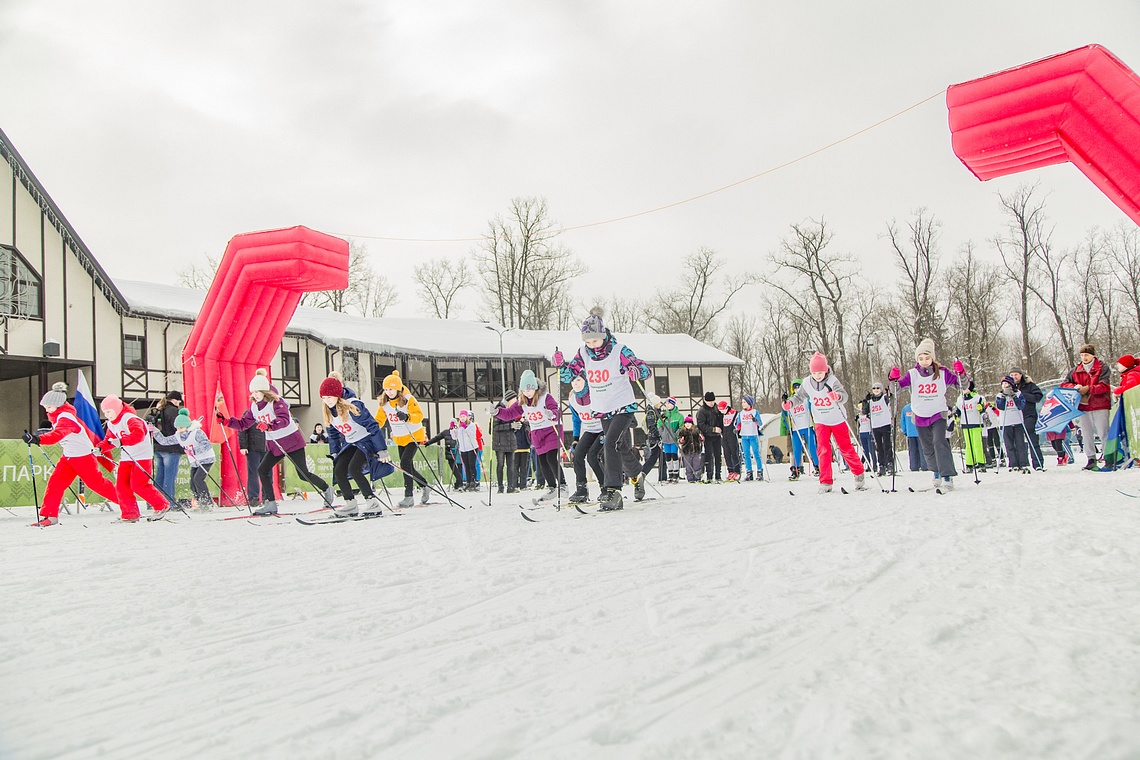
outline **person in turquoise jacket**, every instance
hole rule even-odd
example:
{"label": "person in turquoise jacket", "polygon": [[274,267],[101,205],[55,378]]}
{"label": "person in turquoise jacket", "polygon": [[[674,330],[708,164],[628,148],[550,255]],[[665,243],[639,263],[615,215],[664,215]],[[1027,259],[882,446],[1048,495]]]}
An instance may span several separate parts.
{"label": "person in turquoise jacket", "polygon": [[918,437],[918,432],[914,420],[914,415],[911,409],[911,405],[907,404],[901,411],[900,418],[900,426],[903,433],[907,436],[908,443],[910,471],[924,471],[928,469]]}

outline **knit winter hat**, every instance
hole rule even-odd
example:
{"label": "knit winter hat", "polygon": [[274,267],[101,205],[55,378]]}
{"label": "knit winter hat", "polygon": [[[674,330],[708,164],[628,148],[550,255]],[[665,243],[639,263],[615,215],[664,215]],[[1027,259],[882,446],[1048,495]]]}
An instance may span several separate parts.
{"label": "knit winter hat", "polygon": [[679,405],[675,397],[671,396],[665,399],[665,403],[670,404],[675,408]]}
{"label": "knit winter hat", "polygon": [[1096,350],[1095,345],[1090,343],[1086,343],[1079,348],[1079,353],[1086,353],[1091,355],[1096,356]]}
{"label": "knit winter hat", "polygon": [[174,400],[183,401],[183,396],[181,392],[177,390],[170,390],[165,395],[166,399],[170,400]]}
{"label": "knit winter hat", "polygon": [[727,401],[722,400],[717,403],[717,408],[723,411],[727,409],[728,407]]}
{"label": "knit winter hat", "polygon": [[404,386],[397,370],[393,370],[389,375],[384,378],[382,385],[384,390],[388,390],[392,389],[397,390],[401,390]]}
{"label": "knit winter hat", "polygon": [[1015,373],[1024,377],[1025,374],[1021,368],[1014,367],[1009,370],[1007,374],[1011,376]]}
{"label": "knit winter hat", "polygon": [[691,415],[684,417],[684,422],[687,423],[693,423],[694,421],[693,417]]}
{"label": "knit winter hat", "polygon": [[62,382],[58,382],[52,385],[51,390],[44,394],[40,402],[41,406],[57,408],[62,406],[67,403],[67,384]]}
{"label": "knit winter hat", "polygon": [[936,359],[935,348],[933,341],[927,337],[919,343],[915,350],[915,359],[917,360],[921,354],[926,354],[930,355],[931,359]]}
{"label": "knit winter hat", "polygon": [[882,390],[884,387],[881,382],[877,381],[872,384],[871,388],[873,390],[877,389]]}
{"label": "knit winter hat", "polygon": [[507,390],[504,395],[504,399],[509,402],[517,398],[517,393],[513,390]]}
{"label": "knit winter hat", "polygon": [[463,409],[458,411],[457,417],[461,417],[466,416],[470,419],[473,415],[469,410]]}
{"label": "knit winter hat", "polygon": [[755,407],[755,402],[754,397],[748,395],[744,395],[743,400],[746,405],[750,407]]}
{"label": "knit winter hat", "polygon": [[255,376],[251,380],[249,384],[249,392],[252,393],[259,391],[265,392],[270,390],[270,385],[268,377],[268,371],[262,367],[256,370]]}
{"label": "knit winter hat", "polygon": [[118,397],[114,395],[109,395],[101,401],[100,406],[103,412],[107,415],[108,419],[112,419],[118,416],[124,408],[124,402]]}
{"label": "knit winter hat", "polygon": [[1130,369],[1136,366],[1136,359],[1133,355],[1125,354],[1118,359],[1118,363],[1126,369]]}
{"label": "knit winter hat", "polygon": [[811,358],[809,362],[809,371],[813,373],[816,372],[826,372],[829,368],[826,357],[821,352],[816,352]]}
{"label": "knit winter hat", "polygon": [[181,408],[174,422],[174,427],[177,429],[183,429],[191,427],[191,421],[188,410],[185,408]]}
{"label": "knit winter hat", "polygon": [[715,401],[716,399],[715,393],[711,391],[707,391],[704,395],[704,401],[708,402],[709,401]]}
{"label": "knit winter hat", "polygon": [[581,328],[582,340],[598,339],[604,339],[606,336],[606,328],[603,321],[604,311],[601,306],[596,306],[590,310],[589,314],[583,322]]}
{"label": "knit winter hat", "polygon": [[534,391],[538,389],[538,381],[533,371],[528,369],[523,372],[520,378],[519,385],[519,391]]}
{"label": "knit winter hat", "polygon": [[322,381],[319,387],[318,396],[327,396],[342,397],[344,390],[343,383],[337,378],[329,376]]}

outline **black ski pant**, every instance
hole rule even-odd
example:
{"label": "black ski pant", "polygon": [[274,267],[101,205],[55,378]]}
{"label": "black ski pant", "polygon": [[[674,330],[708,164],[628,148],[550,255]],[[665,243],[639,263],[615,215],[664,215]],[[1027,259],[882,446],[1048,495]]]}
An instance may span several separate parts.
{"label": "black ski pant", "polygon": [[419,445],[413,441],[405,445],[398,446],[400,467],[404,474],[404,497],[412,497],[416,485],[426,487],[427,481],[414,467],[414,458]]}
{"label": "black ski pant", "polygon": [[319,477],[308,470],[305,454],[305,449],[301,447],[293,451],[287,452],[284,456],[267,451],[258,468],[258,473],[261,484],[261,498],[268,501],[274,500],[274,486],[272,478],[273,468],[286,456],[295,466],[300,477],[311,484],[323,493],[328,489],[328,484]]}
{"label": "black ski pant", "polygon": [[1029,466],[1028,447],[1024,430],[1021,424],[1007,425],[1002,429],[1004,442],[1010,468],[1025,468]]}
{"label": "black ski pant", "polygon": [[247,501],[252,504],[260,503],[261,499],[261,495],[260,480],[258,474],[258,468],[266,452],[264,451],[247,450],[245,455],[247,460],[246,475],[246,493]]}
{"label": "black ski pant", "polygon": [[1044,468],[1044,455],[1041,449],[1040,443],[1040,439],[1035,430],[1037,419],[1036,415],[1031,419],[1026,415],[1023,425],[1025,429],[1028,445],[1028,451],[1031,466],[1035,468]]}
{"label": "black ski pant", "polygon": [[640,463],[633,449],[629,430],[635,421],[633,413],[623,412],[602,420],[605,441],[603,450],[605,474],[605,488],[616,490],[621,488],[623,471],[630,478],[636,477],[640,470]]}
{"label": "black ski pant", "polygon": [[368,456],[364,451],[354,445],[350,445],[340,451],[334,460],[333,473],[333,478],[345,501],[354,499],[355,495],[351,481],[355,480],[362,496],[366,499],[372,499],[374,495],[367,470]]}
{"label": "black ski pant", "polygon": [[895,456],[891,442],[892,425],[888,424],[872,429],[878,463],[878,470],[880,474],[890,474],[894,472]]}
{"label": "black ski pant", "polygon": [[478,483],[478,459],[476,450],[461,451],[460,455],[462,462],[462,469],[465,476],[465,483],[469,486]]}
{"label": "black ski pant", "polygon": [[501,451],[495,450],[494,452],[496,467],[496,478],[498,487],[503,489],[504,483],[504,469],[507,475],[506,486],[513,488],[517,486],[517,477],[515,473],[514,458],[514,451]]}
{"label": "black ski pant", "polygon": [[527,487],[530,471],[530,457],[529,450],[524,450],[520,451],[516,451],[513,456],[512,469],[514,479],[512,482],[517,489],[522,490]]}
{"label": "black ski pant", "polygon": [[1005,456],[1001,441],[1002,436],[1001,429],[997,427],[991,427],[988,431],[986,439],[987,447],[987,456],[990,463],[996,465],[999,459]]}
{"label": "black ski pant", "polygon": [[[641,469],[641,474],[646,475],[660,462],[662,463],[662,470],[664,461],[662,454],[660,442],[648,446],[647,451],[647,455]],[[659,471],[659,482],[665,479]]]}
{"label": "black ski pant", "polygon": [[553,490],[559,482],[558,463],[557,464],[558,449],[551,450],[537,455],[539,470],[542,476],[543,481],[549,489]]}
{"label": "black ski pant", "polygon": [[725,468],[728,472],[739,474],[741,469],[741,452],[736,435],[722,435],[722,446],[724,457]]}
{"label": "black ski pant", "polygon": [[583,432],[574,447],[573,462],[577,488],[581,489],[587,487],[587,477],[586,468],[587,462],[593,471],[601,487],[605,481],[605,473],[601,463],[600,456],[604,446],[602,439],[602,433]]}
{"label": "black ski pant", "polygon": [[702,454],[702,461],[705,473],[705,480],[712,481],[715,473],[715,480],[722,480],[722,443],[719,436],[711,436],[706,436],[704,448]]}
{"label": "black ski pant", "polygon": [[208,473],[214,462],[210,462],[203,465],[201,464],[190,468],[190,487],[195,500],[202,506],[212,506],[213,500],[206,483]]}

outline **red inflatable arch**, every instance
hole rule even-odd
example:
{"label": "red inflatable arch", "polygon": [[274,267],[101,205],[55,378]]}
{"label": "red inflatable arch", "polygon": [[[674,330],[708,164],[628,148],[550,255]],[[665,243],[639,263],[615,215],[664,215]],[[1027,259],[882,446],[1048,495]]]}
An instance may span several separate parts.
{"label": "red inflatable arch", "polygon": [[[203,416],[206,430],[214,413],[215,396],[219,385],[230,410],[237,416],[248,407],[248,384],[258,367],[268,367],[278,348],[303,292],[347,288],[349,251],[348,242],[301,226],[238,235],[229,242],[183,352],[184,400],[193,417]],[[240,493],[239,478],[227,454],[222,452],[222,485],[227,494]],[[242,474],[246,470],[236,444],[236,434],[231,431],[229,442]]]}
{"label": "red inflatable arch", "polygon": [[1104,47],[1091,45],[948,88],[947,97],[953,151],[973,174],[982,180],[1070,161],[1135,222],[1140,225],[1140,78]]}

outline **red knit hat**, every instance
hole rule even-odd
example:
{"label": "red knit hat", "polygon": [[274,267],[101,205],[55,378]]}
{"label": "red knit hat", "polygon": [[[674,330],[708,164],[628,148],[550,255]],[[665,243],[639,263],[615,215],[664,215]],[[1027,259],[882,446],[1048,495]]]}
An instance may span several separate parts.
{"label": "red knit hat", "polygon": [[726,410],[728,406],[727,401],[723,400],[720,400],[717,405],[718,409],[723,410],[721,411]]}
{"label": "red knit hat", "polygon": [[1118,363],[1126,369],[1133,368],[1136,364],[1136,359],[1133,355],[1125,354],[1118,359]]}
{"label": "red knit hat", "polygon": [[327,377],[320,383],[318,396],[329,396],[342,397],[344,390],[343,384],[337,379],[333,377]]}
{"label": "red knit hat", "polygon": [[825,372],[829,369],[826,357],[822,353],[816,352],[811,358],[809,364],[809,372]]}

